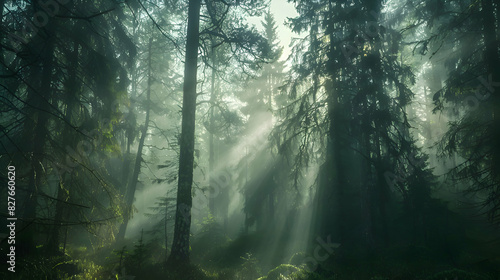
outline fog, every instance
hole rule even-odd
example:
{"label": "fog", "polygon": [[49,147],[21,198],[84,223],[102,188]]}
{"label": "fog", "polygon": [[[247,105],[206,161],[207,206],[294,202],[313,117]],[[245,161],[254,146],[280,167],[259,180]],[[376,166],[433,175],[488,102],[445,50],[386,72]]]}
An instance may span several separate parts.
{"label": "fog", "polygon": [[0,235],[2,262],[1,279],[326,280],[390,280],[500,279],[500,94],[500,3],[492,0],[468,1],[360,1],[284,0],[54,1],[4,1],[0,1],[0,173],[3,226]]}

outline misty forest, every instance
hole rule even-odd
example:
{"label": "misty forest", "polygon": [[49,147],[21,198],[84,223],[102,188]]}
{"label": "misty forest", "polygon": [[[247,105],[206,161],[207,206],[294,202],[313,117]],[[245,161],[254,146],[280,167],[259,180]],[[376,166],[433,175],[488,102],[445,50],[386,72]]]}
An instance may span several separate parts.
{"label": "misty forest", "polygon": [[500,0],[275,0],[0,0],[0,218],[1,279],[56,279],[281,280],[500,280]]}

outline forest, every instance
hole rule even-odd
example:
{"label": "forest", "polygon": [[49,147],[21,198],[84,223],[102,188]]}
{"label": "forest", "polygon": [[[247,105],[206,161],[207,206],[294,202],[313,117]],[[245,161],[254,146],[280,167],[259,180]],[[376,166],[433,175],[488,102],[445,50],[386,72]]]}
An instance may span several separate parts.
{"label": "forest", "polygon": [[500,0],[61,0],[0,0],[0,244],[0,279],[23,279],[106,280],[110,279],[225,280],[500,280]]}

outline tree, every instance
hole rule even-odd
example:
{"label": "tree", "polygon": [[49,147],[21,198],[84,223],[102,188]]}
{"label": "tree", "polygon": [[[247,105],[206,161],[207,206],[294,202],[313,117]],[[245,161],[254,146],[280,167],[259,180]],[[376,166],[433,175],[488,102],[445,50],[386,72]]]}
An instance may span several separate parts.
{"label": "tree", "polygon": [[[279,193],[285,188],[280,188],[281,183],[278,179],[284,179],[277,174],[285,174],[287,169],[284,155],[273,155],[273,145],[264,145],[258,144],[246,148],[246,153],[240,164],[245,165],[245,177],[243,190],[245,199],[245,205],[244,210],[246,217],[245,225],[246,231],[255,224],[258,231],[266,230],[271,231],[275,223],[275,211],[280,199],[285,197],[286,193]],[[245,135],[251,135],[255,129],[267,126],[271,127],[275,117],[278,117],[276,113],[283,104],[279,98],[279,89],[283,84],[284,77],[284,61],[279,61],[283,50],[277,37],[277,25],[271,12],[267,10],[261,23],[264,29],[264,34],[269,44],[269,61],[262,66],[255,78],[250,76],[245,86],[246,92],[241,98],[246,104],[241,110],[247,118]],[[248,162],[254,162],[250,166]]]}
{"label": "tree", "polygon": [[[19,238],[25,240],[23,253],[34,253],[36,245],[44,244],[44,249],[51,253],[58,253],[61,240],[60,230],[82,226],[91,231],[98,231],[97,221],[108,226],[113,215],[117,214],[118,197],[115,188],[102,171],[103,159],[113,153],[116,147],[112,137],[113,125],[120,117],[114,102],[122,97],[127,84],[126,72],[117,58],[118,54],[124,59],[134,55],[135,48],[129,46],[120,26],[113,18],[103,19],[112,10],[121,10],[117,7],[94,16],[70,12],[70,5],[63,8],[59,2],[47,10],[43,3],[26,3],[16,2],[16,9],[10,10],[6,30],[12,41],[7,41],[2,66],[8,75],[2,78],[2,104],[12,104],[11,109],[21,113],[19,121],[6,125],[11,126],[2,137],[6,154],[16,155],[11,163],[21,166],[19,172],[31,175],[18,177],[22,191],[19,196],[20,209],[25,209],[24,213],[20,213],[23,218],[23,230],[19,232]],[[77,24],[77,22],[91,19],[99,23],[102,28],[114,31],[104,36],[96,33],[90,25]],[[77,4],[94,10],[102,8],[86,1]],[[113,49],[114,43],[123,43],[129,47]],[[10,99],[17,100],[18,104],[3,102]],[[10,121],[2,118],[2,125]],[[85,205],[82,199],[92,206]],[[37,45],[44,47],[38,50]]]}
{"label": "tree", "polygon": [[[145,106],[146,113],[145,122],[143,128],[141,132],[141,136],[138,144],[138,148],[136,158],[134,163],[132,176],[127,182],[127,186],[125,196],[125,204],[131,206],[133,203],[134,197],[138,183],[141,166],[143,160],[142,157],[145,141],[149,126],[150,116],[152,76],[151,70],[152,68],[151,61],[152,53],[152,37],[149,41],[148,52],[148,65],[147,84]],[[126,215],[124,221],[120,226],[117,238],[122,239],[124,238],[129,219]]]}
{"label": "tree", "polygon": [[[500,135],[498,131],[500,100],[497,88],[500,77],[500,72],[496,66],[500,60],[498,39],[497,35],[498,27],[498,9],[495,9],[495,1],[486,0],[476,2],[470,2],[452,1],[443,6],[442,13],[435,14],[433,19],[439,22],[437,34],[424,38],[418,42],[417,46],[424,48],[429,44],[444,44],[450,41],[459,51],[447,57],[447,63],[449,74],[445,82],[445,86],[434,94],[435,111],[448,110],[455,113],[456,120],[450,121],[448,130],[440,143],[440,150],[442,155],[450,157],[458,154],[463,160],[450,170],[451,179],[459,181],[468,194],[480,194],[484,196],[475,202],[483,209],[489,220],[496,223],[500,222],[500,199],[498,186],[500,185],[499,167],[500,149],[498,143],[500,139]],[[468,35],[462,31],[479,28],[480,32]],[[449,19],[443,11],[457,12],[456,16]],[[439,48],[436,52],[443,52]]]}
{"label": "tree", "polygon": [[[300,0],[297,5],[299,16],[290,21],[292,28],[298,32],[307,32],[307,36],[294,49],[305,49],[304,53],[296,52],[296,60],[286,87],[292,100],[286,108],[287,116],[278,129],[283,132],[282,151],[295,151],[293,170],[297,177],[307,165],[314,160],[321,164],[316,184],[314,232],[324,237],[331,235],[332,239],[343,244],[340,250],[342,256],[389,245],[391,210],[396,208],[395,203],[401,201],[403,205],[411,204],[411,200],[404,197],[415,194],[416,187],[428,190],[430,183],[428,175],[422,183],[414,184],[408,174],[429,174],[424,163],[426,156],[418,148],[410,133],[407,110],[410,106],[413,93],[410,88],[415,82],[414,74],[402,58],[399,33],[391,26],[381,26],[381,21],[390,15],[382,14],[382,1],[330,1],[319,3]],[[395,184],[386,180],[386,174],[392,174],[397,170],[402,170],[403,178]],[[400,199],[393,195],[395,190],[401,194]],[[430,194],[422,190],[422,196]]]}
{"label": "tree", "polygon": [[178,265],[185,265],[189,263],[189,243],[191,219],[191,212],[192,202],[191,191],[193,179],[194,145],[195,135],[195,131],[197,72],[198,51],[199,43],[199,28],[201,0],[189,0],[188,11],[188,22],[184,74],[183,102],[182,111],[182,128],[181,132],[178,181],[177,202],[175,220],[175,227],[172,251],[167,263],[171,267],[175,267]]}
{"label": "tree", "polygon": [[[247,30],[247,26],[238,21],[230,24],[228,28],[221,28],[231,7],[227,2],[205,2],[207,10],[210,27],[200,32],[200,10],[201,4],[199,0],[190,0],[188,6],[188,22],[185,60],[183,94],[182,119],[180,142],[179,169],[175,226],[172,252],[167,262],[170,267],[175,267],[176,264],[183,265],[189,263],[189,238],[191,222],[192,193],[194,157],[195,133],[197,72],[198,49],[200,45],[200,40],[204,42],[208,39],[209,45],[213,48],[214,37],[220,40],[217,44],[229,43],[235,46],[233,53],[241,64],[244,72],[246,64],[255,65],[252,59],[264,62],[268,54],[268,45],[265,39],[252,30]],[[237,5],[250,14],[259,12],[261,2],[241,2]],[[216,8],[220,4],[223,8],[220,12]],[[257,11],[252,11],[253,7]]]}

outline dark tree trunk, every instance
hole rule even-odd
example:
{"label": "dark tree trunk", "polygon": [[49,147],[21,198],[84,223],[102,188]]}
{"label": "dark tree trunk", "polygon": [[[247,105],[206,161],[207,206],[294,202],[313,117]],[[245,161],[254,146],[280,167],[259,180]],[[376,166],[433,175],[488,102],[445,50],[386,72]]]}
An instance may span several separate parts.
{"label": "dark tree trunk", "polygon": [[[4,26],[3,25],[4,19],[3,15],[4,11],[5,0],[0,0],[0,27],[3,31],[4,30]],[[1,70],[3,68],[5,63],[4,53],[4,49],[3,47],[0,51],[0,67],[2,67]]]}
{"label": "dark tree trunk", "polygon": [[[21,253],[28,254],[33,251],[35,247],[36,221],[36,211],[38,204],[38,193],[41,186],[44,169],[43,165],[45,144],[47,133],[48,113],[50,110],[51,86],[53,65],[53,39],[48,37],[43,46],[43,50],[40,56],[40,62],[32,67],[30,81],[31,82],[27,100],[28,108],[28,114],[24,134],[26,138],[31,140],[29,151],[31,154],[31,168],[29,176],[28,188],[26,202],[24,207],[23,220],[24,220],[23,231],[19,236],[23,248],[20,249]],[[38,85],[38,79],[40,79],[40,83]]]}
{"label": "dark tree trunk", "polygon": [[168,264],[171,268],[177,265],[185,265],[189,263],[189,240],[191,220],[192,197],[191,193],[193,178],[194,149],[195,127],[197,72],[197,66],[199,39],[199,25],[201,0],[190,0],[188,10],[188,21],[186,51],[184,77],[183,96],[182,121],[179,166],[177,201],[176,210],[174,235],[171,254],[168,260]]}
{"label": "dark tree trunk", "polygon": [[[347,164],[348,160],[342,157],[342,137],[345,137],[342,122],[341,93],[338,83],[342,83],[342,79],[336,77],[341,72],[335,60],[338,51],[333,34],[329,34],[330,37],[329,64],[330,77],[325,86],[325,90],[328,94],[327,105],[329,122],[325,161],[320,170],[321,174],[321,178],[316,196],[316,211],[318,214],[315,223],[318,235],[325,239],[329,235],[333,241],[342,243],[346,240],[345,207],[345,192],[347,185],[343,165]],[[329,0],[329,10],[333,11],[333,3]]]}
{"label": "dark tree trunk", "polygon": [[47,252],[50,254],[55,254],[59,252],[59,248],[60,232],[62,224],[64,213],[64,205],[68,198],[65,188],[66,188],[63,183],[64,180],[61,179],[58,189],[57,195],[56,208],[54,218],[54,224],[51,231],[47,245]]}
{"label": "dark tree trunk", "polygon": [[164,263],[165,265],[167,261],[168,251],[168,214],[169,214],[168,210],[169,202],[167,198],[165,201],[165,213],[164,220],[165,218],[164,225],[164,232],[165,250],[165,263]]}
{"label": "dark tree trunk", "polygon": [[[67,192],[67,188],[71,183],[67,181],[71,179],[71,174],[63,173],[65,174],[60,174],[60,181],[57,192],[57,196],[56,207],[54,217],[54,223],[48,243],[47,248],[49,253],[55,253],[59,251],[59,244],[61,224],[64,214],[65,204],[69,197]],[[77,84],[77,77],[76,70],[78,66],[78,53],[79,43],[74,42],[72,51],[69,59],[71,66],[71,71],[68,83],[65,104],[66,102],[66,111],[65,115],[66,121],[73,126],[73,115],[79,91],[79,87]],[[71,142],[71,134],[72,128],[68,126],[64,131],[63,140],[63,145],[66,146]]]}
{"label": "dark tree trunk", "polygon": [[[497,83],[500,79],[500,71],[499,67],[500,63],[500,59],[498,50],[499,44],[496,36],[497,30],[495,23],[494,5],[492,0],[482,0],[482,12],[484,36],[485,48],[486,46],[484,57],[489,77],[490,74],[492,83]],[[492,180],[499,184],[500,180],[500,145],[497,144],[500,143],[500,92],[498,89],[494,89],[491,93],[491,103],[493,108],[492,115],[492,119],[493,123],[490,127],[492,151],[491,162]]]}

